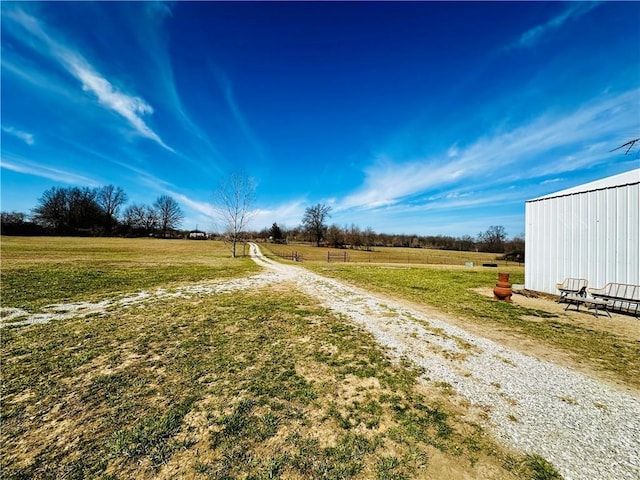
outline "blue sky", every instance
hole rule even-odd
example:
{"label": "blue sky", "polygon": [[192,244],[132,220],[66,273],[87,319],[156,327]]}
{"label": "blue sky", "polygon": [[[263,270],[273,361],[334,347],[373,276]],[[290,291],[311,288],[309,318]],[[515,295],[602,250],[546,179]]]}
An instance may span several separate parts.
{"label": "blue sky", "polygon": [[639,150],[609,152],[640,134],[640,3],[523,2],[300,3],[2,2],[1,210],[30,212],[44,191],[52,187],[117,185],[128,193],[129,203],[152,204],[159,195],[172,195],[185,212],[184,228],[216,229],[212,203],[216,186],[233,172],[244,171],[257,185],[253,228],[298,225],[306,208],[319,202],[332,206],[330,223],[373,228],[376,232],[433,235],[473,236],[493,225],[503,225],[510,237],[523,233],[525,200],[640,167]]}

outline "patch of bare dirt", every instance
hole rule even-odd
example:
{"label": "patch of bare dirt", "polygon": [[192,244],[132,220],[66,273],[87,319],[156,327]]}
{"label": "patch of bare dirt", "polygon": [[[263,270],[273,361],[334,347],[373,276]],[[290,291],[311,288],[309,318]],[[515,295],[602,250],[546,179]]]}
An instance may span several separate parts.
{"label": "patch of bare dirt", "polygon": [[[611,319],[603,312],[599,312],[596,318],[593,310],[581,306],[578,311],[573,304],[567,309],[567,303],[558,303],[555,297],[544,296],[534,297],[527,296],[515,293],[512,297],[513,303],[524,307],[543,311],[557,315],[554,319],[560,322],[575,324],[592,330],[605,332],[624,337],[636,341],[640,341],[640,320],[632,315],[615,312],[610,312]],[[491,288],[474,289],[482,295],[493,298],[493,293]]]}

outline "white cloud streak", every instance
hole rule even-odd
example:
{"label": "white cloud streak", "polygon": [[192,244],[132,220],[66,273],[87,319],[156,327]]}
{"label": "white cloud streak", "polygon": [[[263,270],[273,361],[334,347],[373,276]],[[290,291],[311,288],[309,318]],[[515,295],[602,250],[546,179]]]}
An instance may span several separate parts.
{"label": "white cloud streak", "polygon": [[249,126],[238,106],[235,100],[230,82],[224,74],[220,73],[217,76],[228,107],[236,123],[243,134],[253,148],[259,160],[264,160],[264,152],[262,146]]}
{"label": "white cloud streak", "polygon": [[95,68],[81,55],[53,39],[44,29],[37,19],[18,8],[8,10],[7,16],[29,33],[44,46],[63,67],[80,82],[84,91],[88,91],[94,94],[101,105],[117,113],[127,120],[139,134],[154,141],[166,149],[173,152],[172,148],[165,144],[161,138],[145,123],[142,117],[153,113],[153,108],[140,97],[126,93],[118,89],[108,80],[97,72]]}
{"label": "white cloud streak", "polygon": [[2,131],[15,137],[23,141],[30,146],[35,143],[34,135],[30,133],[17,129],[11,126],[6,126],[2,125]]}
{"label": "white cloud streak", "polygon": [[388,155],[380,155],[365,172],[365,180],[362,188],[347,197],[335,207],[335,211],[354,208],[368,210],[392,205],[416,195],[426,194],[459,184],[464,180],[472,179],[488,184],[503,183],[560,174],[594,166],[608,159],[611,155],[606,145],[611,145],[620,132],[637,129],[640,125],[637,114],[637,107],[640,96],[640,90],[636,89],[618,95],[601,98],[563,117],[543,115],[526,124],[506,132],[498,132],[491,136],[481,137],[465,148],[457,146],[455,156],[450,155],[451,151],[406,162],[398,162]]}
{"label": "white cloud streak", "polygon": [[92,187],[96,187],[100,184],[92,178],[76,173],[53,167],[37,162],[32,161],[15,155],[3,155],[0,161],[0,167],[15,172],[43,178],[72,185],[80,185]]}
{"label": "white cloud streak", "polygon": [[176,192],[167,191],[167,194],[176,198],[176,200],[180,202],[189,207],[189,208],[202,214],[208,218],[211,219],[215,217],[215,208],[211,203],[194,200],[187,196]]}
{"label": "white cloud streak", "polygon": [[280,227],[293,227],[299,225],[303,216],[305,209],[309,206],[306,199],[297,199],[283,204],[277,205],[264,209],[257,209],[254,213],[253,224],[268,227],[275,221]]}
{"label": "white cloud streak", "polygon": [[570,19],[579,17],[587,13],[598,5],[598,3],[592,2],[571,2],[567,9],[543,24],[534,27],[522,34],[518,42],[518,46],[523,47],[531,47],[543,39],[549,32],[559,28]]}

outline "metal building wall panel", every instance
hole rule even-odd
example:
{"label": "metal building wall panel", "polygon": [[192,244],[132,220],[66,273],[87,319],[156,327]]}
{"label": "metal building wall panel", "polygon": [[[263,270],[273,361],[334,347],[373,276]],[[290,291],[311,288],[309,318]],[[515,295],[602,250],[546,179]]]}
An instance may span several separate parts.
{"label": "metal building wall panel", "polygon": [[525,239],[526,243],[525,288],[557,295],[556,284],[567,277],[587,278],[591,287],[601,287],[610,282],[640,284],[640,183],[635,183],[582,192],[574,191],[567,195],[551,196],[530,201],[525,204]]}

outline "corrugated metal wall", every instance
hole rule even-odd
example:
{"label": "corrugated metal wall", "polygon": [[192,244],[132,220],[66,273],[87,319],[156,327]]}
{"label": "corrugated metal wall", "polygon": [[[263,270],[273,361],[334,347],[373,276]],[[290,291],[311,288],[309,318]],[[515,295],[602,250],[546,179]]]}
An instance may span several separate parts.
{"label": "corrugated metal wall", "polygon": [[590,287],[602,287],[609,282],[640,284],[640,183],[529,201],[525,205],[525,237],[526,243],[525,288],[532,290],[554,294],[558,293],[555,285],[567,277],[587,278]]}

